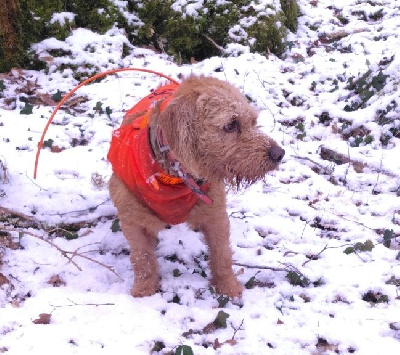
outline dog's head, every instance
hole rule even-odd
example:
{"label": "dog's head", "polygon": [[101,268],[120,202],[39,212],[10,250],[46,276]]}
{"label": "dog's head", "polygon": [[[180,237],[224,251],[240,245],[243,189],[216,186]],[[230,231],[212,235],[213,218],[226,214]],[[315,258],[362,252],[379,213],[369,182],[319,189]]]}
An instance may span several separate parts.
{"label": "dog's head", "polygon": [[238,186],[250,184],[263,178],[266,173],[277,168],[285,153],[274,140],[262,133],[257,124],[257,113],[238,89],[227,83],[214,78],[191,76],[182,82],[174,97],[159,117],[158,122],[161,126],[172,152],[185,167],[194,177],[211,181],[216,180],[224,180],[233,185]]}

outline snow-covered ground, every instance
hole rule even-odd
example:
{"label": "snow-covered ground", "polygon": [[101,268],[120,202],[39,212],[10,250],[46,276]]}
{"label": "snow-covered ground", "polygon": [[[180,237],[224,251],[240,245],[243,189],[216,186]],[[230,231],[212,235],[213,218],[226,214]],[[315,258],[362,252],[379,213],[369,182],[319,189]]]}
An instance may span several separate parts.
{"label": "snow-covered ground", "polygon": [[[229,58],[216,57],[190,65],[177,66],[167,56],[134,47],[130,55],[122,59],[122,45],[127,39],[116,29],[102,36],[79,28],[64,42],[48,40],[36,46],[36,50],[49,64],[49,73],[19,70],[0,76],[0,213],[1,218],[0,226],[0,354],[121,354],[178,353],[181,345],[189,346],[195,354],[400,354],[400,348],[400,196],[400,36],[400,3],[390,0],[372,2],[349,0],[301,0],[298,33],[289,35],[290,47],[284,60],[249,53]],[[72,72],[55,70],[62,61],[79,67],[89,63],[99,68],[135,67],[157,70],[176,79],[191,73],[214,76],[238,86],[260,110],[259,124],[286,149],[286,155],[279,170],[269,175],[266,180],[238,193],[229,192],[228,204],[231,226],[231,241],[239,279],[246,287],[242,299],[225,303],[208,286],[207,250],[199,234],[182,225],[163,231],[157,249],[162,277],[161,291],[152,297],[133,299],[129,293],[134,276],[129,260],[128,246],[121,233],[112,228],[117,213],[109,198],[107,180],[112,170],[106,159],[112,130],[118,126],[125,110],[166,80],[147,74],[130,72],[109,76],[100,82],[83,87],[56,116],[45,138],[48,146],[41,151],[37,180],[32,179],[37,143],[53,107],[52,96],[59,91],[66,93],[77,84]],[[53,59],[46,51],[52,48],[67,48],[72,55]],[[6,234],[19,223],[32,226]],[[225,326],[216,324],[228,316]],[[75,231],[64,232],[56,226]],[[18,215],[11,219],[10,210]]]}

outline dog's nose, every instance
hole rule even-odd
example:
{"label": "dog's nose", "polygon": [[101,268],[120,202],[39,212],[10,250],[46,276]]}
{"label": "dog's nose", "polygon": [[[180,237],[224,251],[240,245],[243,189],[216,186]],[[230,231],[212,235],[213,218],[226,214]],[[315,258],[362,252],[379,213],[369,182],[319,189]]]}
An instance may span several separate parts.
{"label": "dog's nose", "polygon": [[273,146],[269,151],[269,156],[273,161],[280,162],[283,158],[285,154],[285,150],[278,146]]}

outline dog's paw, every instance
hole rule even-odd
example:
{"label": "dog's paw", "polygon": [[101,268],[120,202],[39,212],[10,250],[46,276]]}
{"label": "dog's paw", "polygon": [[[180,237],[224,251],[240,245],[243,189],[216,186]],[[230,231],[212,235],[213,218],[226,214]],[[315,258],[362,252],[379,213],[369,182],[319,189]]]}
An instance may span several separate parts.
{"label": "dog's paw", "polygon": [[237,277],[230,277],[232,278],[221,279],[217,281],[219,282],[213,282],[214,286],[215,284],[216,292],[219,294],[227,296],[230,298],[240,298],[242,295],[244,288],[240,282],[235,278]]}
{"label": "dog's paw", "polygon": [[139,282],[135,281],[135,282],[130,292],[133,297],[144,297],[153,295],[157,292],[158,282],[153,282],[149,280],[144,281],[142,280]]}

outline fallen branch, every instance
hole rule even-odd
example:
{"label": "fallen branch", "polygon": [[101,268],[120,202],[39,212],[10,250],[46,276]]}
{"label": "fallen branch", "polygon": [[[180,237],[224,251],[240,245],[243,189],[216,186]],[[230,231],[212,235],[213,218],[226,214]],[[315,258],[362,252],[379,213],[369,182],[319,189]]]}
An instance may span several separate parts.
{"label": "fallen branch", "polygon": [[251,265],[240,263],[235,262],[234,265],[241,266],[241,267],[259,269],[265,270],[280,271],[285,271],[285,272],[289,271],[288,268],[283,268],[275,267],[260,265]]}
{"label": "fallen branch", "polygon": [[[308,157],[304,157],[297,155],[292,155],[292,157],[301,160],[305,160],[310,162],[315,165],[318,169],[317,173],[328,174],[328,175],[332,173],[333,171],[333,169],[331,167],[327,166],[326,167],[319,163],[313,160]],[[312,170],[315,172],[316,172],[314,169]]]}
{"label": "fallen branch", "polygon": [[[115,216],[101,216],[92,220],[88,221],[84,221],[69,223],[65,223],[65,222],[54,225],[50,225],[46,222],[39,221],[33,217],[26,215],[22,213],[5,208],[0,206],[0,223],[3,223],[3,226],[0,225],[0,230],[2,226],[3,227],[9,227],[27,229],[31,228],[40,230],[44,230],[50,233],[56,231],[64,230],[70,232],[76,232],[83,228],[93,226],[100,222],[104,217],[111,219]],[[69,213],[78,213],[82,215],[86,215],[96,210],[100,206],[108,201],[108,200],[86,210],[82,210],[69,212],[61,214],[58,214],[58,216],[63,216]]]}
{"label": "fallen branch", "polygon": [[72,300],[68,298],[67,300],[71,302],[71,304],[63,305],[49,305],[55,308],[73,307],[78,306],[113,306],[116,304],[114,303],[77,303]]}
{"label": "fallen branch", "polygon": [[320,146],[320,156],[323,160],[327,160],[333,162],[338,165],[340,165],[348,163],[353,166],[354,170],[358,173],[362,173],[364,168],[366,164],[352,159],[347,155],[342,154],[324,146]]}
{"label": "fallen branch", "polygon": [[[24,230],[17,228],[13,228],[7,227],[3,225],[0,225],[0,230],[3,230],[7,232],[15,232],[25,234],[31,236],[48,244],[56,249],[64,257],[80,271],[83,271],[81,267],[77,263],[74,259],[75,257],[79,257],[94,263],[103,267],[110,271],[110,272],[116,276],[123,282],[123,278],[115,271],[113,267],[105,264],[94,259],[79,252],[80,249],[87,246],[87,245],[80,247],[74,251],[68,251],[61,248],[56,244],[50,240],[42,236],[33,233],[29,231]],[[50,231],[54,233],[54,230]]]}

